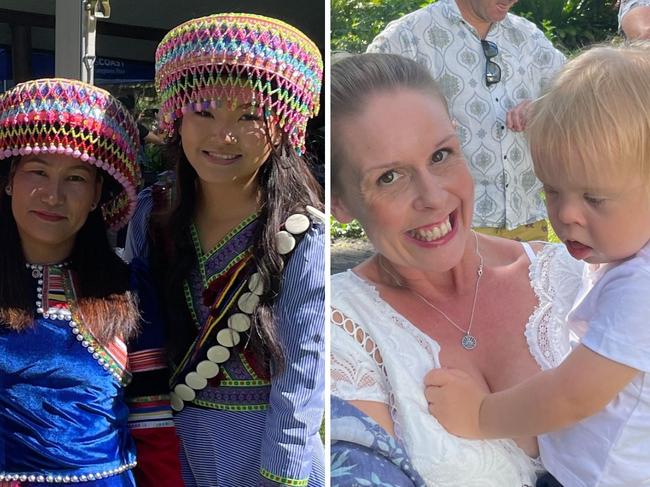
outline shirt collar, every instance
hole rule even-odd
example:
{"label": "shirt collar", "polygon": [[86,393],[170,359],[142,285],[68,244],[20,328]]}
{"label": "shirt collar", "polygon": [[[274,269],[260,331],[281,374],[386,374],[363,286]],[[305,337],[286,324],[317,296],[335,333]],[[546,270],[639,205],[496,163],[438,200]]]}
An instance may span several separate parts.
{"label": "shirt collar", "polygon": [[[442,14],[447,20],[453,24],[465,24],[474,34],[478,36],[476,29],[463,18],[461,13],[455,0],[440,0],[436,3],[442,4]],[[496,34],[501,27],[511,27],[511,14],[509,12],[502,21],[494,23],[490,28],[487,34]]]}

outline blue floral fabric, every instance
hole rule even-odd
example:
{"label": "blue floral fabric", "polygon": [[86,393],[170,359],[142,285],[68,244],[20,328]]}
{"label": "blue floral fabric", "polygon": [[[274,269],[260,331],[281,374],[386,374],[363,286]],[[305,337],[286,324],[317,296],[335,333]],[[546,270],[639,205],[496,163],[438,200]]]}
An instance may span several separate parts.
{"label": "blue floral fabric", "polygon": [[375,421],[347,402],[337,397],[331,396],[331,487],[346,487],[369,486],[390,487],[394,486],[405,487],[424,487],[425,483],[415,470],[402,446]]}

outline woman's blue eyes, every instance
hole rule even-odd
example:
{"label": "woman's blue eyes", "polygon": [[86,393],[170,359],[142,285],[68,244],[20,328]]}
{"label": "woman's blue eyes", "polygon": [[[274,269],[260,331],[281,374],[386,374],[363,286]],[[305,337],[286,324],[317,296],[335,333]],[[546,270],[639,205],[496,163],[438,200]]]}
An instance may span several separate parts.
{"label": "woman's blue eyes", "polygon": [[381,175],[378,179],[378,184],[383,185],[389,185],[391,184],[398,179],[399,176],[397,172],[392,170],[389,170]]}
{"label": "woman's blue eyes", "polygon": [[[377,183],[384,186],[389,185],[393,183],[402,176],[400,173],[394,170],[389,170],[384,173],[378,178]],[[448,157],[451,152],[449,149],[442,149],[433,153],[431,159],[432,163],[439,163],[444,161]]]}
{"label": "woman's blue eyes", "polygon": [[449,154],[450,154],[450,150],[446,149],[442,149],[435,152],[432,157],[432,162],[441,162],[446,159]]}

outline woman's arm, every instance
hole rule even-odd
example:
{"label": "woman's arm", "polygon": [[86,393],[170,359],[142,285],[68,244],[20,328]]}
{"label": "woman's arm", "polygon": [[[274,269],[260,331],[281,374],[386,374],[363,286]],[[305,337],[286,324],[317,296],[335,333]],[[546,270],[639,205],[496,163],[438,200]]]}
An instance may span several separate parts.
{"label": "woman's arm", "polygon": [[128,225],[123,259],[127,262],[131,262],[134,258],[139,257],[144,261],[148,261],[148,236],[149,220],[153,205],[152,187],[148,187],[138,194],[138,200],[135,212]]}
{"label": "woman's arm", "polygon": [[330,467],[332,487],[341,487],[355,485],[373,485],[411,487],[422,487],[426,484],[417,473],[405,451],[392,435],[387,432],[371,418],[356,408],[349,402],[332,395],[331,400],[331,463]]}
{"label": "woman's arm", "polygon": [[129,368],[133,378],[126,392],[130,412],[129,417],[129,429],[136,443],[138,465],[135,471],[138,486],[165,487],[178,487],[183,485],[181,474],[179,455],[180,444],[174,426],[169,397],[169,373],[166,358],[163,322],[158,306],[155,290],[149,278],[146,264],[141,259],[137,258],[131,262],[131,287],[138,295],[141,317],[140,334],[129,345]]}
{"label": "woman's arm", "polygon": [[320,485],[312,467],[312,459],[320,455],[320,463],[324,462],[322,445],[318,439],[318,434],[323,418],[324,404],[324,240],[322,227],[315,227],[308,232],[290,257],[285,270],[281,293],[274,307],[276,323],[285,356],[285,366],[282,372],[273,376],[271,380],[270,406],[267,417],[265,436],[262,442],[260,473],[260,485]]}
{"label": "woman's arm", "polygon": [[395,436],[393,419],[392,419],[388,405],[384,403],[373,401],[367,401],[356,400],[352,401],[349,401],[349,403],[364,413],[375,421],[388,433],[392,436]]}
{"label": "woman's arm", "polygon": [[331,361],[330,365],[331,385],[331,395],[340,397],[373,419],[387,432],[394,436],[394,426],[388,405],[388,393],[384,374],[376,360],[381,360],[381,355],[374,345],[374,341],[359,324],[336,308],[335,297],[333,297],[331,319]]}

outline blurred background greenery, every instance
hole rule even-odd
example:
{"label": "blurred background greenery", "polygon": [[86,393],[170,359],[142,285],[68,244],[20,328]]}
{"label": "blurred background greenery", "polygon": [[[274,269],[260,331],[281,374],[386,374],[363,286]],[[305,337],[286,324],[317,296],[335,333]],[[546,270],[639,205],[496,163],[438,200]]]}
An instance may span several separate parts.
{"label": "blurred background greenery", "polygon": [[[570,53],[593,43],[609,40],[616,35],[617,25],[617,13],[616,0],[520,0],[510,12],[523,16],[534,22],[557,47],[565,52]],[[434,2],[436,0],[331,0],[331,47],[333,51],[363,52],[374,37],[380,33],[388,22]]]}

